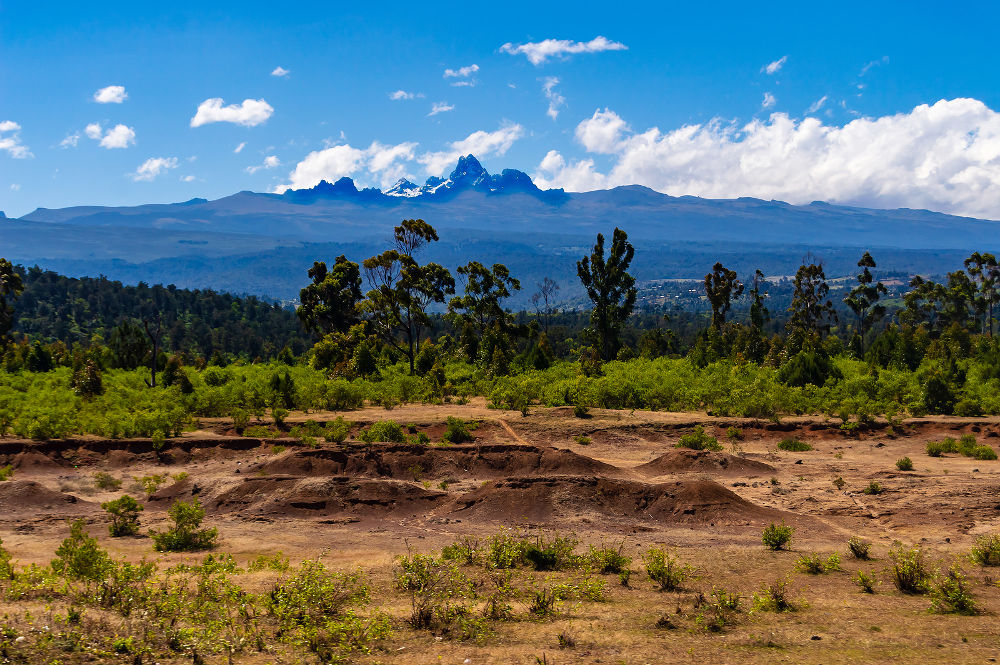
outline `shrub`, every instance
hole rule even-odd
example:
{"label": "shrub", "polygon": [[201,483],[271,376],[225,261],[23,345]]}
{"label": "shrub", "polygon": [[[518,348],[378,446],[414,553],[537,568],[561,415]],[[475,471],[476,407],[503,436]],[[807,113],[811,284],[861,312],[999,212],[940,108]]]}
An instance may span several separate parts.
{"label": "shrub", "polygon": [[327,441],[339,444],[346,440],[349,434],[353,423],[344,419],[342,416],[338,416],[336,419],[326,424],[325,433],[325,437]]}
{"label": "shrub", "polygon": [[791,540],[794,529],[788,526],[783,521],[780,525],[772,523],[764,529],[762,536],[762,543],[772,550],[775,551],[786,549]]}
{"label": "shrub", "polygon": [[116,478],[110,474],[102,471],[94,474],[94,483],[97,488],[110,491],[115,491],[120,489],[122,485],[122,481]]}
{"label": "shrub", "polygon": [[196,551],[210,549],[216,547],[217,533],[217,528],[199,529],[206,513],[196,496],[190,503],[179,500],[174,503],[168,511],[168,515],[175,525],[164,532],[151,531],[150,534],[154,542],[154,546],[157,551]]}
{"label": "shrub", "polygon": [[70,522],[70,535],[63,541],[55,553],[58,558],[50,562],[53,571],[70,579],[83,580],[97,582],[103,579],[109,568],[113,565],[107,552],[100,547],[96,539],[87,534],[84,519],[78,519]]}
{"label": "shrub", "polygon": [[456,561],[464,565],[475,565],[481,563],[483,554],[479,540],[466,537],[461,541],[457,541],[443,548],[441,555],[442,559]]}
{"label": "shrub", "polygon": [[896,588],[901,592],[907,594],[926,594],[930,589],[930,582],[933,576],[925,558],[923,551],[918,547],[908,548],[897,541],[890,550],[889,555],[890,562],[889,573]]}
{"label": "shrub", "polygon": [[676,446],[696,450],[722,451],[722,447],[716,438],[706,434],[702,425],[694,427],[694,431],[681,436]]}
{"label": "shrub", "polygon": [[14,474],[14,470],[12,465],[7,465],[0,468],[0,481],[7,481],[11,479]]}
{"label": "shrub", "polygon": [[472,441],[476,438],[470,432],[470,424],[460,418],[449,416],[447,419],[446,430],[440,439],[444,442],[454,444],[459,444]]}
{"label": "shrub", "polygon": [[862,593],[875,594],[875,588],[879,583],[873,572],[859,571],[854,578],[854,582],[858,586]]}
{"label": "shrub", "polygon": [[996,451],[988,445],[977,445],[971,449],[969,456],[981,461],[996,460],[998,457]]}
{"label": "shrub", "polygon": [[577,418],[590,418],[589,407],[583,404],[575,404],[574,407],[574,416]]}
{"label": "shrub", "polygon": [[767,586],[760,589],[752,595],[753,611],[758,612],[776,612],[780,613],[796,611],[797,607],[789,597],[789,591],[790,579],[780,579]]}
{"label": "shrub", "polygon": [[727,427],[727,438],[732,441],[736,441],[744,439],[744,433],[742,429],[733,426]]}
{"label": "shrub", "polygon": [[274,422],[275,427],[280,430],[285,424],[285,420],[289,414],[288,410],[283,408],[272,408],[272,418]]}
{"label": "shrub", "polygon": [[397,558],[398,569],[394,581],[395,588],[410,593],[412,611],[410,620],[411,626],[417,629],[433,630],[445,634],[455,634],[461,638],[474,638],[483,634],[485,627],[470,616],[470,610],[465,601],[474,595],[472,582],[452,562],[418,554]]}
{"label": "shrub", "polygon": [[731,593],[723,588],[713,588],[708,602],[702,606],[701,610],[695,618],[695,624],[706,630],[714,632],[720,632],[728,625],[733,625],[736,621],[735,615],[741,611],[742,597],[737,593]]}
{"label": "shrub", "polygon": [[934,441],[929,441],[926,445],[926,451],[928,456],[935,457],[941,457],[945,450],[945,446],[942,442]]}
{"label": "shrub", "polygon": [[813,447],[809,443],[793,438],[786,438],[777,444],[777,448],[784,451],[793,452],[804,452],[813,450]]}
{"label": "shrub", "polygon": [[382,442],[397,443],[405,443],[406,439],[406,435],[404,430],[401,425],[392,420],[385,420],[373,424],[368,428],[362,430],[358,436],[359,440],[368,443]]}
{"label": "shrub", "polygon": [[537,571],[563,570],[576,564],[576,558],[573,553],[578,543],[575,538],[561,536],[557,534],[549,541],[540,533],[533,541],[526,541],[522,547],[522,558]]}
{"label": "shrub", "polygon": [[577,444],[586,446],[592,443],[591,437],[584,435],[578,435],[574,437],[574,440]]}
{"label": "shrub", "polygon": [[949,569],[946,575],[935,581],[930,592],[932,600],[932,610],[936,612],[969,615],[978,614],[978,608],[972,594],[970,585],[959,567],[956,565]]}
{"label": "shrub", "polygon": [[231,416],[233,427],[237,433],[242,434],[249,425],[250,415],[246,410],[238,408],[231,411]]}
{"label": "shrub", "polygon": [[880,483],[876,481],[872,480],[867,487],[862,490],[863,494],[868,495],[878,495],[883,493],[884,489]]}
{"label": "shrub", "polygon": [[139,515],[143,508],[134,498],[126,494],[117,499],[102,503],[101,508],[107,512],[110,517],[109,532],[112,537],[132,536],[138,534],[140,525],[139,520]]}
{"label": "shrub", "polygon": [[796,567],[802,572],[809,574],[822,574],[828,572],[841,570],[840,563],[840,558],[838,554],[833,553],[824,561],[819,555],[815,554],[802,554],[796,562]]}
{"label": "shrub", "polygon": [[624,547],[624,543],[618,549],[607,546],[603,546],[599,548],[594,546],[590,547],[587,557],[588,561],[595,571],[601,574],[619,574],[628,569],[632,562],[632,559],[623,553]]}
{"label": "shrub", "polygon": [[838,476],[832,481],[834,485],[838,490],[842,490],[846,485],[846,481],[841,477],[843,476]]}
{"label": "shrub", "polygon": [[984,567],[989,566],[991,567],[1000,566],[1000,534],[994,534],[990,535],[984,535],[977,537],[970,554],[971,561]]}
{"label": "shrub", "polygon": [[904,457],[898,460],[897,460],[895,464],[898,470],[903,471],[913,471],[913,465],[912,460],[908,457]]}
{"label": "shrub", "polygon": [[848,539],[848,549],[854,558],[860,560],[870,560],[870,555],[871,543],[870,543],[856,536]]}
{"label": "shrub", "polygon": [[673,591],[679,589],[696,570],[688,564],[683,564],[677,556],[670,554],[661,548],[649,548],[644,557],[646,571],[649,579],[658,585],[660,591]]}
{"label": "shrub", "polygon": [[164,474],[152,474],[141,477],[134,477],[134,479],[139,485],[147,497],[155,494],[161,484],[162,484],[166,481],[168,476]]}

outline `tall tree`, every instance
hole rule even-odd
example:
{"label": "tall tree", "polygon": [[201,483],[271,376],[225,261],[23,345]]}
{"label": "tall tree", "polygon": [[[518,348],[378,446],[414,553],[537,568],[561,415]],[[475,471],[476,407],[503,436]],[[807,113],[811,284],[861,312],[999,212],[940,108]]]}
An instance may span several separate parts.
{"label": "tall tree", "polygon": [[141,366],[150,348],[144,329],[135,320],[126,318],[117,326],[113,329],[109,339],[109,344],[112,354],[112,360],[115,367],[130,370],[134,370]]}
{"label": "tall tree", "polygon": [[596,243],[589,257],[585,257],[577,263],[578,275],[593,304],[591,315],[591,333],[596,338],[597,350],[604,361],[615,359],[620,346],[620,335],[622,327],[634,308],[637,294],[634,277],[627,272],[634,255],[634,247],[628,242],[626,233],[615,227],[609,256],[605,260],[604,235],[598,234]]}
{"label": "tall tree", "polygon": [[903,297],[904,306],[899,314],[900,322],[914,326],[926,323],[930,331],[936,331],[941,323],[941,317],[946,296],[946,290],[944,286],[931,280],[925,280],[921,275],[914,275],[909,283],[910,289]]}
{"label": "tall tree", "polygon": [[8,338],[9,333],[14,326],[14,311],[12,303],[23,291],[23,285],[21,276],[14,268],[9,260],[0,257],[0,343],[4,343]]}
{"label": "tall tree", "polygon": [[767,288],[769,284],[761,270],[757,269],[753,275],[749,297],[750,301],[749,314],[750,326],[758,330],[763,330],[764,323],[770,319],[770,313],[765,303],[768,296]]}
{"label": "tall tree", "polygon": [[814,341],[828,331],[832,322],[836,322],[837,318],[833,305],[828,297],[829,289],[822,264],[812,261],[808,264],[803,263],[795,274],[793,298],[788,310],[791,314],[785,326],[789,331],[799,333],[804,341]]}
{"label": "tall tree", "polygon": [[426,309],[433,303],[444,303],[447,296],[454,293],[455,282],[449,271],[437,263],[419,264],[413,255],[430,242],[439,240],[436,231],[422,219],[404,221],[394,229],[395,248],[365,260],[363,266],[368,281],[372,288],[361,305],[374,331],[384,343],[395,349],[408,359],[411,375],[415,370],[415,359],[422,331],[430,322]]}
{"label": "tall tree", "polygon": [[706,295],[712,309],[712,315],[711,326],[718,330],[725,324],[726,315],[731,307],[732,300],[740,297],[745,287],[738,278],[736,271],[725,268],[721,262],[716,262],[712,268],[712,272],[705,275],[704,284]]}
{"label": "tall tree", "polygon": [[996,256],[990,253],[975,252],[964,260],[964,265],[975,290],[973,303],[977,315],[981,322],[980,332],[993,336],[993,311],[998,295],[998,286],[1000,286],[1000,269]]}
{"label": "tall tree", "polygon": [[312,279],[312,283],[300,291],[300,305],[296,311],[305,328],[320,337],[332,332],[344,333],[360,320],[358,304],[362,298],[360,269],[358,264],[347,260],[345,255],[337,257],[332,268],[328,270],[326,262],[314,262],[307,275]]}
{"label": "tall tree", "polygon": [[[490,269],[475,260],[457,268],[460,278],[465,282],[464,295],[453,297],[449,303],[449,316],[457,328],[468,328],[474,338],[481,341],[490,331],[496,343],[509,350],[509,338],[514,325],[511,314],[503,309],[502,301],[521,289],[519,280],[510,276],[508,268],[502,264],[494,264]],[[478,347],[475,353],[471,353],[472,349],[467,349],[473,357],[478,354]]]}
{"label": "tall tree", "polygon": [[887,294],[887,290],[881,282],[874,283],[874,278],[869,268],[876,268],[876,263],[867,250],[857,264],[862,270],[857,276],[858,285],[851,290],[844,300],[856,317],[859,349],[864,354],[864,343],[865,337],[872,325],[885,315],[885,307],[878,303],[882,295]]}
{"label": "tall tree", "polygon": [[550,321],[555,310],[553,304],[554,296],[559,290],[559,284],[550,278],[546,276],[543,281],[536,284],[538,291],[532,295],[531,300],[535,308],[542,325],[543,330],[547,333],[549,329]]}

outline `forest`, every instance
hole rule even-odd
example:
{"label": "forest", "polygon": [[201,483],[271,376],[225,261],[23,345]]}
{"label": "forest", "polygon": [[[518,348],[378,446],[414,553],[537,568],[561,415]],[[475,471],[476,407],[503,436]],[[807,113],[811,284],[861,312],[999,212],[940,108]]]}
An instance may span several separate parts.
{"label": "forest", "polygon": [[404,220],[383,252],[357,263],[341,255],[329,264],[318,260],[304,273],[299,307],[294,311],[255,298],[142,284],[128,286],[102,278],[73,279],[0,260],[0,434],[43,440],[87,433],[110,437],[172,437],[192,426],[198,417],[231,417],[236,424],[267,418],[280,428],[287,410],[352,409],[368,403],[390,408],[410,402],[446,403],[484,396],[492,406],[529,412],[533,405],[572,406],[581,417],[591,408],[702,410],[715,414],[777,419],[786,414],[820,414],[839,419],[844,429],[863,427],[877,416],[895,420],[910,414],[1000,414],[1000,348],[995,337],[1000,268],[993,254],[975,252],[938,282],[924,276],[882,281],[873,255],[863,251],[851,282],[828,280],[821,261],[807,255],[794,277],[771,281],[759,271],[744,277],[716,262],[693,297],[643,298],[629,269],[636,251],[620,228],[609,239],[598,233],[593,249],[576,264],[590,303],[588,310],[560,310],[559,285],[548,278],[535,286],[532,311],[511,312],[503,303],[524,286],[502,263],[488,266],[473,259],[453,272],[438,263],[421,261],[422,250],[439,239],[436,230],[424,220]]}

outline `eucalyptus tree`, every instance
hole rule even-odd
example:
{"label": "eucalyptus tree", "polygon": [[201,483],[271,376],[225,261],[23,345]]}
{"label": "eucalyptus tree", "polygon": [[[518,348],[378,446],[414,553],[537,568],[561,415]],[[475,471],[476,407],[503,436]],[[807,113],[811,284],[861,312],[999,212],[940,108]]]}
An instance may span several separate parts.
{"label": "eucalyptus tree", "polygon": [[605,240],[603,234],[597,234],[597,241],[590,255],[577,262],[578,275],[592,303],[590,334],[595,338],[598,353],[604,361],[615,359],[621,344],[620,338],[622,327],[634,308],[637,295],[634,277],[627,272],[634,255],[634,247],[628,242],[626,233],[615,227],[609,254],[605,260]]}

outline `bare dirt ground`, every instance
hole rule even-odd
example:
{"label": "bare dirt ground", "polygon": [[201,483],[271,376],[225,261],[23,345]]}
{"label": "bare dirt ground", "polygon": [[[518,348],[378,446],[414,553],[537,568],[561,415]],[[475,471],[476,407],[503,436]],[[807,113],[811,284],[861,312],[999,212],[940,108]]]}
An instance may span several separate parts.
{"label": "bare dirt ground", "polygon": [[[208,420],[157,452],[150,441],[83,439],[47,442],[0,440],[0,465],[13,465],[13,479],[0,483],[0,537],[18,564],[47,563],[67,532],[66,518],[86,517],[91,531],[113,554],[172,563],[194,560],[192,555],[154,554],[148,537],[110,539],[100,504],[126,491],[145,499],[144,527],[162,526],[173,499],[198,497],[221,534],[220,548],[241,561],[280,551],[295,561],[322,554],[331,567],[365,570],[373,579],[375,603],[398,619],[393,637],[363,663],[664,663],[986,663],[1000,658],[998,570],[976,567],[966,557],[976,535],[1000,532],[1000,461],[979,461],[950,453],[934,459],[925,453],[926,441],[973,433],[981,444],[1000,445],[1000,418],[923,418],[890,428],[883,422],[848,434],[834,421],[799,416],[774,422],[709,417],[704,414],[593,410],[588,418],[575,418],[571,408],[533,409],[529,415],[489,409],[477,401],[466,405],[416,406],[337,413],[294,414],[288,422],[328,421],[340,415],[356,423],[348,443],[309,447],[291,439],[263,440],[235,436],[228,421]],[[485,643],[462,643],[406,628],[409,600],[391,588],[394,558],[410,550],[430,554],[464,536],[486,538],[504,526],[575,535],[585,545],[620,542],[634,559],[631,589],[609,576],[606,603],[568,602],[554,620],[505,623]],[[972,617],[929,613],[928,597],[898,594],[884,573],[893,541],[922,546],[942,570],[961,560],[983,612]],[[747,616],[719,634],[697,630],[691,619],[700,594],[721,586],[747,597],[766,584],[788,575],[798,612]],[[479,422],[475,442],[452,446],[352,443],[360,427],[385,419],[411,425],[438,442],[448,415]],[[641,555],[650,545],[673,548],[699,571],[683,592],[656,592],[643,573]],[[811,576],[795,570],[798,555],[841,553],[844,571]],[[698,423],[725,445],[725,452],[688,451],[673,446]],[[783,520],[795,530],[790,552],[770,552],[760,542],[763,527]],[[851,560],[844,546],[851,535],[871,540],[876,561]],[[860,569],[874,569],[883,582],[875,595],[860,594],[851,577]],[[147,498],[132,478],[178,473]],[[123,491],[97,490],[93,475],[100,470],[124,481]],[[776,445],[791,436],[813,445],[811,452],[783,452]],[[914,471],[898,471],[894,463],[905,455],[913,459]],[[879,496],[861,493],[873,479],[885,488]],[[743,429],[740,441],[726,438],[730,426]],[[247,657],[247,662],[283,662],[264,655]],[[662,617],[670,617],[673,629],[656,627]]]}

